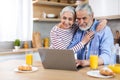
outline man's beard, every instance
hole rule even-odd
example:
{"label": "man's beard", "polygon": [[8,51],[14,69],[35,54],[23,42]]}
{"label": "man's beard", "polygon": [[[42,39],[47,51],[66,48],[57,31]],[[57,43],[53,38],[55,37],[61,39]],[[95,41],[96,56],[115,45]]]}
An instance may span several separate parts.
{"label": "man's beard", "polygon": [[90,28],[92,24],[92,22],[91,22],[85,27],[83,27],[79,26],[79,29],[83,31],[87,31],[89,28],[90,30]]}

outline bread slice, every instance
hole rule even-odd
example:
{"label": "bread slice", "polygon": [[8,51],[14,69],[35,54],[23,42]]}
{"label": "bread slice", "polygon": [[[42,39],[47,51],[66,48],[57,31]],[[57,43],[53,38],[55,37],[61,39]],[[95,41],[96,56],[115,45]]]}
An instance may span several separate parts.
{"label": "bread slice", "polygon": [[103,68],[99,70],[99,71],[101,75],[108,76],[114,76],[115,74],[112,70],[106,67]]}

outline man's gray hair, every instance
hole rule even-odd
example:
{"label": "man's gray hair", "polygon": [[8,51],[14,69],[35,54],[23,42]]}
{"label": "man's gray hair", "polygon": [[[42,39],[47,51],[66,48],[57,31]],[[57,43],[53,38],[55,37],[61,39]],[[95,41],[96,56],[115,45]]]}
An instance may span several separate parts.
{"label": "man's gray hair", "polygon": [[72,13],[74,17],[75,15],[75,8],[71,6],[67,6],[65,7],[64,7],[60,13],[60,17],[61,16],[65,13],[63,12],[67,12],[67,11]]}
{"label": "man's gray hair", "polygon": [[89,13],[88,14],[92,15],[90,14],[94,14],[93,13],[91,6],[88,4],[81,4],[77,6],[75,10],[76,12],[80,10],[85,10]]}

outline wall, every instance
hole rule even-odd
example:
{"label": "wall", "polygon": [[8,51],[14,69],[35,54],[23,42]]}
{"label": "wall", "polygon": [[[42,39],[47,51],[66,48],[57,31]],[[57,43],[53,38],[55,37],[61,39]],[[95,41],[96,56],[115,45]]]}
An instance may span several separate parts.
{"label": "wall", "polygon": [[[42,39],[46,37],[49,37],[50,30],[51,30],[53,26],[57,24],[59,22],[34,22],[33,27],[33,31],[36,32],[40,32],[41,36]],[[0,50],[5,49],[13,49],[14,48],[13,43],[14,42],[0,42]],[[30,48],[32,46],[30,40],[29,42]],[[21,46],[23,46],[23,42],[22,41]]]}
{"label": "wall", "polygon": [[118,30],[119,30],[120,33],[120,19],[115,19],[113,20],[108,20],[108,24],[111,28],[114,36],[115,36],[115,31]]}
{"label": "wall", "polygon": [[[41,33],[41,37],[42,39],[46,37],[50,37],[49,36],[50,31],[54,25],[58,23],[59,22],[34,22],[34,26],[33,24],[34,28],[33,26],[33,31],[36,31]],[[108,20],[108,24],[111,28],[113,32],[113,34],[115,34],[115,30],[119,30],[120,32],[120,19],[115,19],[113,20]],[[13,48],[13,42],[0,42],[0,49],[9,49]],[[30,41],[29,43],[31,43]]]}
{"label": "wall", "polygon": [[[32,31],[37,31],[41,33],[41,36],[42,38],[50,36],[49,35],[50,31],[54,25],[58,23],[59,22],[34,22],[34,30]],[[116,35],[114,35],[116,30],[119,30],[120,32],[120,19],[111,19],[113,20],[108,20],[108,25],[111,29],[113,33],[114,37]]]}
{"label": "wall", "polygon": [[51,30],[53,26],[57,24],[59,22],[34,22],[34,23],[33,27],[34,25],[33,30],[35,32],[40,32],[41,36],[41,38],[49,37],[50,30]]}
{"label": "wall", "polygon": [[[14,45],[12,41],[10,42],[0,42],[0,51],[4,49],[14,49]],[[33,46],[31,45],[31,41],[28,41],[29,47]],[[23,47],[24,42],[22,40],[21,43],[21,47]]]}

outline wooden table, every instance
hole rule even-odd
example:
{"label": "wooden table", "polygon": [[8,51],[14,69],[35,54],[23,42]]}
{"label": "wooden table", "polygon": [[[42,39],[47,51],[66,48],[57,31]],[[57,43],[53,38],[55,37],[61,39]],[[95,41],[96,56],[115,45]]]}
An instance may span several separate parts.
{"label": "wooden table", "polygon": [[120,80],[120,74],[116,74],[116,76],[112,78],[106,79],[97,78],[91,77],[86,74],[86,72],[90,70],[90,68],[88,67],[83,68],[78,71],[74,71],[60,70],[44,69],[41,64],[40,61],[35,61],[33,65],[36,67],[38,67],[38,71],[29,73],[19,73],[14,71],[15,68],[19,65],[24,64],[25,61],[19,60],[10,60],[8,61],[0,62],[0,80]]}

